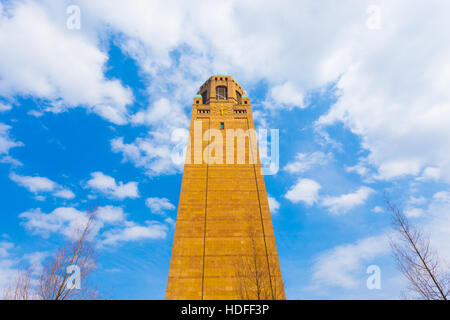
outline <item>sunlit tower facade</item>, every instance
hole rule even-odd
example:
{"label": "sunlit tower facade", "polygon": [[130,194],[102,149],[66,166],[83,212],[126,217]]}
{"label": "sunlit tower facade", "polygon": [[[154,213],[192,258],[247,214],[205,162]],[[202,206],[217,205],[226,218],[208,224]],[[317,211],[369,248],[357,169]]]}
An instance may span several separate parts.
{"label": "sunlit tower facade", "polygon": [[285,295],[264,179],[254,128],[250,100],[241,87],[232,77],[225,75],[216,75],[209,78],[200,88],[193,102],[190,130],[190,138],[187,149],[182,182],[166,294],[166,299],[222,300],[229,299],[285,299]]}

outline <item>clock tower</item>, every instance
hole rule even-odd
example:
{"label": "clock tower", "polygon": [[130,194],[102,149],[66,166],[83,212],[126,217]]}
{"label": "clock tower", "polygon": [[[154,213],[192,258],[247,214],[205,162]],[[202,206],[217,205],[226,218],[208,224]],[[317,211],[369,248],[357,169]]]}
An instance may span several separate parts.
{"label": "clock tower", "polygon": [[187,149],[179,203],[166,294],[166,299],[205,300],[249,299],[253,300],[266,299],[285,299],[284,290],[267,196],[254,127],[250,100],[241,87],[232,77],[225,75],[216,75],[209,78],[200,88],[193,102],[189,143]]}

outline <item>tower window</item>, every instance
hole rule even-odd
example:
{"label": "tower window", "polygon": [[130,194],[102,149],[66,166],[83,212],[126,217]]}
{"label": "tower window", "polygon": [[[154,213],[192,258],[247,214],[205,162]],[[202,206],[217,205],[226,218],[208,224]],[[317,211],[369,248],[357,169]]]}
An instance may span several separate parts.
{"label": "tower window", "polygon": [[220,125],[220,129],[222,129],[223,131],[224,127],[224,122],[221,122]]}
{"label": "tower window", "polygon": [[216,99],[221,100],[227,100],[228,98],[227,87],[223,86],[217,86],[216,89]]}
{"label": "tower window", "polygon": [[204,91],[202,94],[202,103],[205,104],[207,103],[207,91]]}
{"label": "tower window", "polygon": [[237,102],[240,106],[241,102],[241,94],[237,91],[236,92],[236,96]]}

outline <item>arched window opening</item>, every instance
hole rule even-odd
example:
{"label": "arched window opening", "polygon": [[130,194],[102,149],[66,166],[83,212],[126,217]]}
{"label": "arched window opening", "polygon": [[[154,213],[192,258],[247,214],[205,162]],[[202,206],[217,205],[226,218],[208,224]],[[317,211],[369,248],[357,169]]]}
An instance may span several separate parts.
{"label": "arched window opening", "polygon": [[227,88],[228,87],[222,86],[217,86],[216,89],[216,99],[221,100],[226,100],[228,99]]}
{"label": "arched window opening", "polygon": [[202,104],[206,104],[207,102],[207,91],[204,91],[202,94]]}
{"label": "arched window opening", "polygon": [[236,92],[236,96],[237,102],[240,106],[241,102],[241,94],[237,91]]}

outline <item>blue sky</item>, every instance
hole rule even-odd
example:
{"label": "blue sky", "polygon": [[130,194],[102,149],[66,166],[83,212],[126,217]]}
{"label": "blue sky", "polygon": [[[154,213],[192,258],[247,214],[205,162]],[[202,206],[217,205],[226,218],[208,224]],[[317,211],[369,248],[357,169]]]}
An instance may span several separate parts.
{"label": "blue sky", "polygon": [[[443,2],[436,1],[346,1],[341,6],[332,1],[260,1],[227,1],[222,3],[167,1],[83,1],[0,1],[0,195],[2,203],[0,233],[0,288],[5,287],[21,260],[39,266],[67,236],[70,228],[85,220],[87,208],[99,205],[98,266],[92,281],[106,297],[121,299],[164,299],[183,167],[172,162],[170,154],[178,142],[174,133],[188,129],[192,99],[200,85],[212,74],[230,74],[248,93],[258,128],[280,129],[280,167],[277,174],[265,177],[287,299],[331,299],[338,298],[397,299],[407,283],[395,268],[387,240],[392,228],[383,198],[384,191],[416,223],[422,226],[443,259],[450,259],[450,189],[450,94],[447,87],[450,79],[450,45],[441,41],[449,38],[450,23]],[[381,290],[369,290],[366,285],[369,265],[378,265],[381,271]],[[74,27],[78,18],[71,4],[80,10],[80,28]]]}

